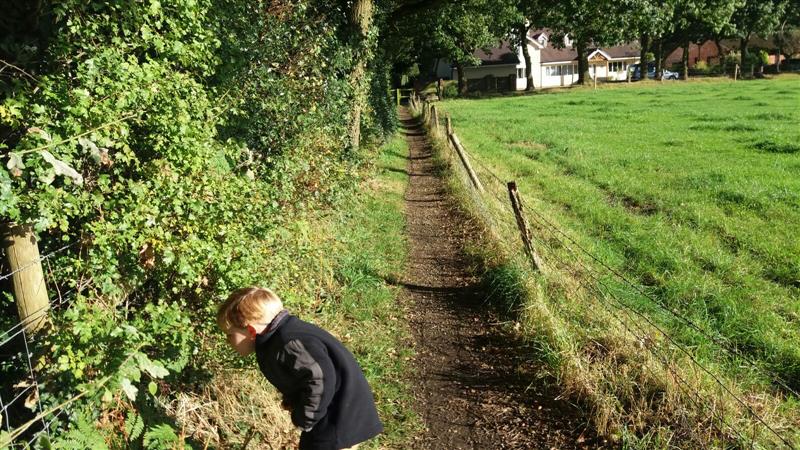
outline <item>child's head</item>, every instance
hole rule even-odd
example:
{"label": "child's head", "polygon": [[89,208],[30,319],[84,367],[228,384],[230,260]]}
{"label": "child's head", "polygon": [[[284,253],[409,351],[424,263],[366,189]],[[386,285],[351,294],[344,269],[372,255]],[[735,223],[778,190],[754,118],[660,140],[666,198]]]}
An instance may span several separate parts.
{"label": "child's head", "polygon": [[239,289],[231,293],[227,299],[218,309],[217,318],[218,325],[227,336],[228,342],[240,355],[247,356],[255,350],[255,336],[263,331],[283,308],[280,298],[267,288],[248,287]]}

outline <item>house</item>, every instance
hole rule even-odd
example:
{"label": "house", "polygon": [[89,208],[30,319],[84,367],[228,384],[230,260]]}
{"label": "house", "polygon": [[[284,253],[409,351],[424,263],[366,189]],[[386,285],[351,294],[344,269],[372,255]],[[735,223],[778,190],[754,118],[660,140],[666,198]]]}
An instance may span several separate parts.
{"label": "house", "polygon": [[[740,51],[741,41],[738,39],[722,39],[718,44],[710,39],[700,44],[690,43],[689,48],[689,57],[688,64],[689,68],[694,68],[701,60],[710,66],[720,64],[721,60],[720,58],[726,55]],[[777,47],[772,39],[765,39],[758,36],[752,36],[749,41],[748,46],[751,52],[756,52],[760,49],[768,50],[769,54],[769,60],[768,64],[775,64],[778,58],[777,53]],[[665,59],[665,67],[678,66],[682,65],[683,48],[679,47],[669,54]],[[787,59],[785,56],[781,55],[781,62]]]}
{"label": "house", "polygon": [[[525,90],[527,83],[522,48],[513,48],[508,41],[502,41],[494,49],[475,51],[474,56],[481,61],[481,65],[465,67],[464,70],[468,85],[468,90]],[[578,81],[578,66],[577,53],[569,39],[565,38],[563,45],[554,46],[549,42],[550,34],[546,29],[529,32],[527,42],[531,62],[534,87],[537,89],[551,87],[568,86]],[[633,45],[628,44],[615,46],[589,49],[589,77],[612,81],[626,80],[629,65],[639,62],[639,49]],[[457,69],[453,69],[452,78],[458,78]]]}

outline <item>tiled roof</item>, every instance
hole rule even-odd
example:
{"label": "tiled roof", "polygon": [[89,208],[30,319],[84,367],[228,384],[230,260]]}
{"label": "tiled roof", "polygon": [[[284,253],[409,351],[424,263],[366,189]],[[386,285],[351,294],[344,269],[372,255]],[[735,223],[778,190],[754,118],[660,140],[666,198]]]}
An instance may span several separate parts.
{"label": "tiled roof", "polygon": [[572,48],[565,48],[561,49],[548,46],[541,50],[541,63],[565,62],[577,60],[577,52]]}
{"label": "tiled roof", "polygon": [[[516,49],[511,46],[510,41],[499,41],[499,46],[486,51],[479,49],[472,54],[481,61],[482,65],[516,64],[520,63],[519,57]],[[577,53],[574,48],[557,48],[549,45],[541,50],[541,63],[571,62],[577,60]],[[612,58],[620,58],[635,57],[639,56],[640,52],[636,44],[625,44],[611,47],[601,47],[601,50]],[[534,39],[541,34],[549,34],[549,30],[543,29],[529,32],[529,36]],[[597,49],[587,49],[588,55]]]}
{"label": "tiled roof", "polygon": [[480,49],[474,52],[473,56],[481,60],[482,65],[516,64],[520,63],[517,51],[516,49],[511,47],[509,41],[501,41],[499,47],[492,48],[488,52]]}
{"label": "tiled roof", "polygon": [[640,56],[641,51],[637,46],[630,44],[621,45],[610,47],[601,47],[601,50],[607,54],[612,58],[618,58],[635,57]]}

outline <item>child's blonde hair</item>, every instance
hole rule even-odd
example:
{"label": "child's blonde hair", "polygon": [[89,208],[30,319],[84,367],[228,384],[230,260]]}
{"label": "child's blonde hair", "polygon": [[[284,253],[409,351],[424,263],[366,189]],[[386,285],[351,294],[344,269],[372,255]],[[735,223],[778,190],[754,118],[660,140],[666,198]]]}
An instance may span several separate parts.
{"label": "child's blonde hair", "polygon": [[227,330],[233,326],[243,328],[249,324],[262,323],[269,323],[283,308],[281,299],[269,289],[254,287],[244,287],[236,290],[230,294],[224,303],[220,305],[217,314],[217,320],[219,327],[223,330]]}

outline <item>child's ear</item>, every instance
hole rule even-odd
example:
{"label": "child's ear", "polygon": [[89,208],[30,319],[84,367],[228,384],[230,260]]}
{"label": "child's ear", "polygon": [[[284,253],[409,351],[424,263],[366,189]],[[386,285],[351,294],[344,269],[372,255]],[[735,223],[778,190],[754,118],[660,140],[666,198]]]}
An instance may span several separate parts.
{"label": "child's ear", "polygon": [[256,329],[251,325],[248,324],[247,327],[248,331],[250,335],[251,339],[255,339],[257,335]]}

